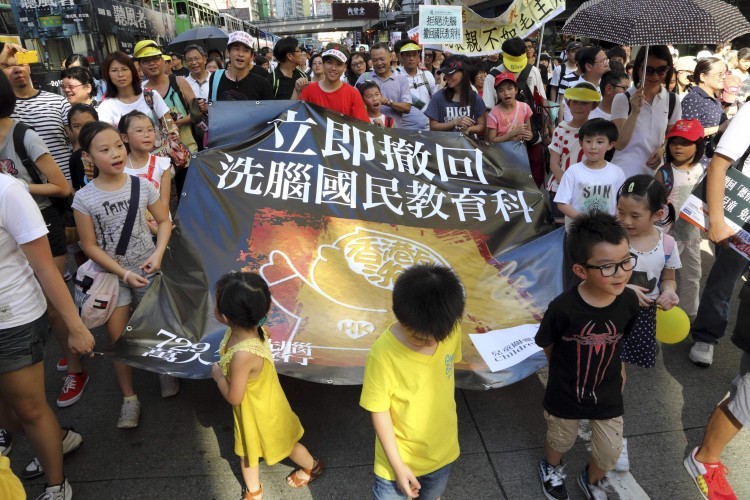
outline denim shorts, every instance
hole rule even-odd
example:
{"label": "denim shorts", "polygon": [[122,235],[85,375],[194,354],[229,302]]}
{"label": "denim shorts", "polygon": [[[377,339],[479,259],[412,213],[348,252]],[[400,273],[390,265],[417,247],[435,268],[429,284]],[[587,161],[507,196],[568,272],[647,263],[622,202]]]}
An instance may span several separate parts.
{"label": "denim shorts", "polygon": [[10,373],[43,361],[44,346],[49,335],[49,323],[46,311],[41,317],[27,324],[0,330],[0,374]]}
{"label": "denim shorts", "polygon": [[120,307],[130,305],[134,308],[139,304],[146,292],[150,287],[156,275],[161,273],[156,273],[145,277],[150,281],[146,286],[138,288],[132,288],[126,285],[120,279],[119,284],[117,307]]}
{"label": "denim shorts", "polygon": [[[451,463],[433,472],[416,477],[420,485],[419,496],[419,500],[435,500],[441,496],[446,489],[453,463]],[[408,498],[401,491],[398,487],[396,481],[390,481],[376,475],[373,487],[373,497],[377,500],[399,500]]]}
{"label": "denim shorts", "polygon": [[740,369],[739,373],[732,382],[729,399],[728,408],[734,417],[745,427],[750,426],[750,354],[744,351],[740,363]]}

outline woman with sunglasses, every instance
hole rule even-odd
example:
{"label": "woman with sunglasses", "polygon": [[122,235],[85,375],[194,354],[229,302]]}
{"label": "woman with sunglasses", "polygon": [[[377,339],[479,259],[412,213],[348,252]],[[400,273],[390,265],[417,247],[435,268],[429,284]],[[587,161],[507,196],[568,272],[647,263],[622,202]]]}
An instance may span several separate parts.
{"label": "woman with sunglasses", "polygon": [[[703,127],[705,137],[713,137],[716,133],[723,132],[729,123],[720,101],[716,97],[724,88],[724,83],[728,73],[726,63],[721,59],[714,57],[698,60],[693,73],[693,80],[695,84],[684,97],[682,101],[683,119],[697,119]],[[713,148],[706,152],[706,157],[710,158],[713,154]]]}
{"label": "woman with sunglasses", "polygon": [[[665,135],[682,115],[679,100],[664,87],[665,82],[670,82],[673,66],[672,55],[666,46],[641,47],[635,59],[633,75],[634,87],[622,94],[615,96],[612,105],[612,121],[618,127],[619,137],[616,143],[616,150],[612,162],[622,169],[626,177],[641,174],[654,175],[654,170],[662,164]],[[645,57],[648,48],[648,58]]]}

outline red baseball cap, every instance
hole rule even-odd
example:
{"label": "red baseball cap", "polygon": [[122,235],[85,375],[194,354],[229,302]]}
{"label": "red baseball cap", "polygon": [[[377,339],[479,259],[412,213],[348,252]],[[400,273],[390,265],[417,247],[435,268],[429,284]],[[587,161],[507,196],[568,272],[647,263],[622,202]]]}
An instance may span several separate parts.
{"label": "red baseball cap", "polygon": [[517,87],[517,80],[515,76],[511,73],[509,72],[502,72],[504,73],[500,73],[495,77],[494,86],[496,87],[502,83],[504,81],[512,81]]}
{"label": "red baseball cap", "polygon": [[680,137],[692,142],[695,142],[699,139],[704,136],[704,129],[701,123],[696,119],[685,120],[687,119],[682,119],[677,121],[670,131],[666,136],[667,139],[674,137]]}

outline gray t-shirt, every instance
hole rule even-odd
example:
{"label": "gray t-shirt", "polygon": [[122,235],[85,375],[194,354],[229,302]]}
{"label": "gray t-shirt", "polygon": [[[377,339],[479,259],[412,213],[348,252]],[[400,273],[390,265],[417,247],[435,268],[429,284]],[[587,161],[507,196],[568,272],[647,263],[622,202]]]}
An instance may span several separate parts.
{"label": "gray t-shirt", "polygon": [[138,211],[128,246],[124,256],[116,256],[115,252],[120,238],[130,203],[131,183],[134,177],[129,176],[123,187],[116,191],[105,191],[97,188],[95,181],[88,184],[76,193],[73,202],[73,209],[91,217],[93,222],[98,246],[125,269],[143,275],[139,268],[153,252],[155,248],[146,220],[146,211],[148,206],[156,203],[159,199],[159,193],[150,182],[140,181],[140,190]]}
{"label": "gray t-shirt", "polygon": [[476,122],[479,117],[483,115],[486,109],[485,104],[482,99],[477,93],[472,91],[470,97],[470,102],[465,106],[461,106],[459,102],[449,101],[445,95],[443,88],[434,95],[425,111],[425,115],[431,119],[443,123],[449,122],[457,118],[465,116],[471,117]]}
{"label": "gray t-shirt", "polygon": [[[17,157],[15,147],[13,143],[13,133],[18,122],[17,120],[12,120],[12,124],[4,140],[0,145],[0,172],[4,173],[23,180],[28,184],[32,184],[33,180],[19,158]],[[24,136],[24,147],[29,158],[35,162],[44,154],[49,154],[49,151],[45,143],[37,133],[32,129],[28,129]],[[46,196],[32,196],[40,210],[51,206],[51,200]],[[39,176],[44,183],[47,180],[43,173],[37,169]]]}

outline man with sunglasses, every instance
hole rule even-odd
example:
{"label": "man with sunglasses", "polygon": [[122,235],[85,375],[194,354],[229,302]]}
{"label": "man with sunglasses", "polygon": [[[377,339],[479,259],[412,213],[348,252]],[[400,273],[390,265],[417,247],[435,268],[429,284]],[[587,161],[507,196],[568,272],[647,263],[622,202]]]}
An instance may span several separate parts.
{"label": "man with sunglasses", "polygon": [[397,44],[395,48],[398,52],[401,65],[397,68],[397,72],[405,76],[410,84],[410,91],[412,98],[412,104],[421,111],[425,110],[433,94],[438,91],[433,75],[428,71],[419,68],[421,47],[413,41],[407,40],[405,43]]}
{"label": "man with sunglasses", "polygon": [[305,54],[296,38],[292,37],[287,37],[278,41],[274,47],[273,52],[278,64],[271,74],[267,77],[273,89],[275,100],[294,100],[298,99],[300,93],[308,84],[307,74],[299,67],[306,63]]}

